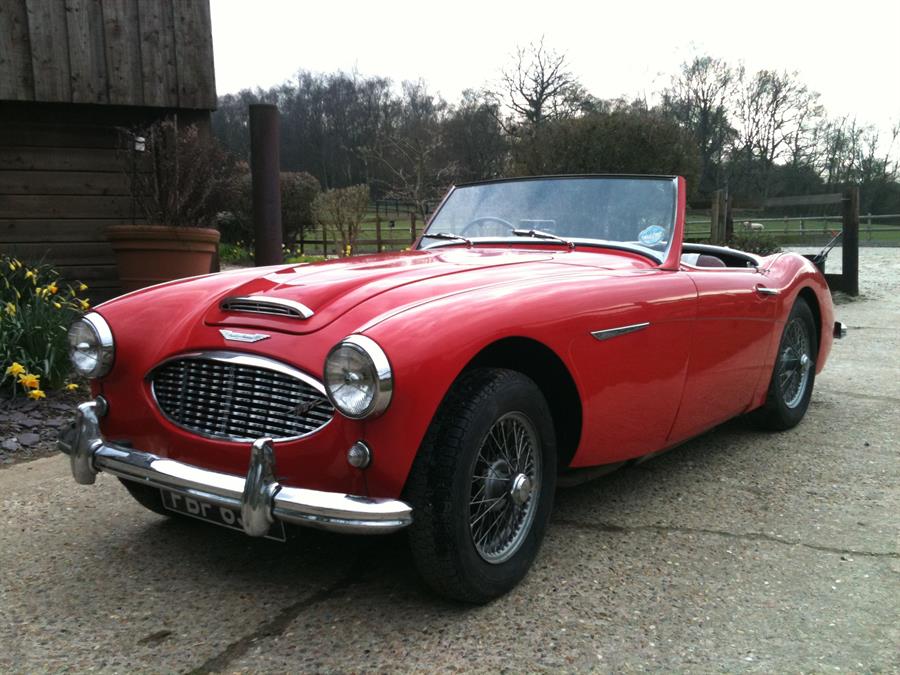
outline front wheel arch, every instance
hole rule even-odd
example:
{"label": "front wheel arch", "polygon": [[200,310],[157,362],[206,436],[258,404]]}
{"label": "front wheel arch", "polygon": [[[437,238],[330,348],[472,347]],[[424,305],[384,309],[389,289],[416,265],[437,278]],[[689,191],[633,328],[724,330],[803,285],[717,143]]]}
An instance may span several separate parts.
{"label": "front wheel arch", "polygon": [[461,372],[457,380],[471,370],[481,368],[494,368],[518,371],[534,381],[543,394],[550,408],[556,435],[558,465],[560,470],[565,469],[574,457],[581,438],[583,419],[581,399],[575,381],[566,365],[556,352],[541,342],[530,338],[516,336],[500,339],[486,346],[473,357]]}

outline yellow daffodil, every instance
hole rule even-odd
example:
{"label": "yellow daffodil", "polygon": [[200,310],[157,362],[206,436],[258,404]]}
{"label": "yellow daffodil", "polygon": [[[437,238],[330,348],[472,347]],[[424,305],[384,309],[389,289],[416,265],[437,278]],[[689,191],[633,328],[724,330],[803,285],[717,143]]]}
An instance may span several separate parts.
{"label": "yellow daffodil", "polygon": [[90,307],[90,303],[86,300],[79,300],[80,305],[80,309],[83,311],[87,311]]}
{"label": "yellow daffodil", "polygon": [[79,385],[75,383],[69,383],[65,385],[65,389],[68,391],[76,391],[79,389]]}
{"label": "yellow daffodil", "polygon": [[11,302],[7,302],[5,306],[5,311],[7,315],[11,316],[15,316],[17,309],[15,305]]}
{"label": "yellow daffodil", "polygon": [[81,292],[88,290],[88,286],[86,284],[82,283],[81,282],[78,288],[78,291]]}
{"label": "yellow daffodil", "polygon": [[35,271],[36,270],[29,270],[31,269],[25,271],[25,279],[31,279],[34,286],[37,282],[37,275]]}
{"label": "yellow daffodil", "polygon": [[45,392],[39,389],[33,389],[27,393],[28,398],[35,400],[47,398]]}
{"label": "yellow daffodil", "polygon": [[6,370],[6,375],[11,375],[15,377],[20,375],[26,373],[26,368],[17,362],[13,362]]}
{"label": "yellow daffodil", "polygon": [[61,309],[62,305],[58,302],[54,302],[52,303],[55,309]]}
{"label": "yellow daffodil", "polygon": [[39,389],[40,385],[39,379],[40,380],[39,376],[33,374],[27,373],[23,373],[18,376],[18,381],[24,388],[29,389]]}
{"label": "yellow daffodil", "polygon": [[58,292],[58,288],[55,282],[51,282],[46,288],[49,293],[51,294],[55,294]]}
{"label": "yellow daffodil", "polygon": [[8,264],[8,266],[11,271],[15,271],[16,269],[16,268],[13,262],[11,260]]}

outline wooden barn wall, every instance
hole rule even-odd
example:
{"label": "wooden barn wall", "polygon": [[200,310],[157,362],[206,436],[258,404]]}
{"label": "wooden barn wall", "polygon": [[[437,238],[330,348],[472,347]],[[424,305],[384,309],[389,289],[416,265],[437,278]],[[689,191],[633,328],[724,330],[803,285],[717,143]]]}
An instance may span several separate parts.
{"label": "wooden barn wall", "polygon": [[[122,149],[123,141],[120,129],[146,123],[172,111],[166,110],[47,104],[24,104],[0,103],[0,205],[0,250],[33,261],[43,260],[53,264],[67,280],[82,280],[91,287],[90,295],[95,302],[111,297],[119,292],[112,250],[104,235],[107,225],[132,221],[128,156]],[[209,113],[179,111],[179,120],[185,124],[208,125]],[[143,222],[137,210],[137,222]]]}
{"label": "wooden barn wall", "polygon": [[215,109],[216,100],[209,0],[0,0],[0,101],[61,102],[192,109]]}

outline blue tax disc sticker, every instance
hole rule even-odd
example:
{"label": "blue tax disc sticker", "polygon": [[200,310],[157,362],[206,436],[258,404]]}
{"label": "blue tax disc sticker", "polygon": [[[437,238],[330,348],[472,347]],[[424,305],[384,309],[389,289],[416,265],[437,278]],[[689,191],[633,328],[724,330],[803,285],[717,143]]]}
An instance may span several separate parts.
{"label": "blue tax disc sticker", "polygon": [[666,229],[658,225],[653,225],[640,232],[639,237],[640,242],[646,246],[652,246],[660,243],[664,238],[666,234]]}

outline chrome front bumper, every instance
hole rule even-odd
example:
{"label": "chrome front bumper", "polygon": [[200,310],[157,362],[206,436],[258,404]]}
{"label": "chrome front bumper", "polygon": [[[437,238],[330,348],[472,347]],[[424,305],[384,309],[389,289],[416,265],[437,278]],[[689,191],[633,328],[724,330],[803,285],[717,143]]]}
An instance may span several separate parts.
{"label": "chrome front bumper", "polygon": [[212,471],[104,441],[99,430],[99,420],[106,412],[106,402],[101,398],[78,406],[75,423],[60,434],[58,445],[62,452],[69,455],[74,479],[81,484],[93,484],[100,470],[131,481],[167,490],[225,507],[240,510],[243,530],[250,536],[264,536],[275,521],[348,533],[389,533],[403,528],[412,523],[412,509],[406,502],[283,486],[275,480],[275,455],[272,439],[259,439],[252,444],[248,474],[244,477]]}

